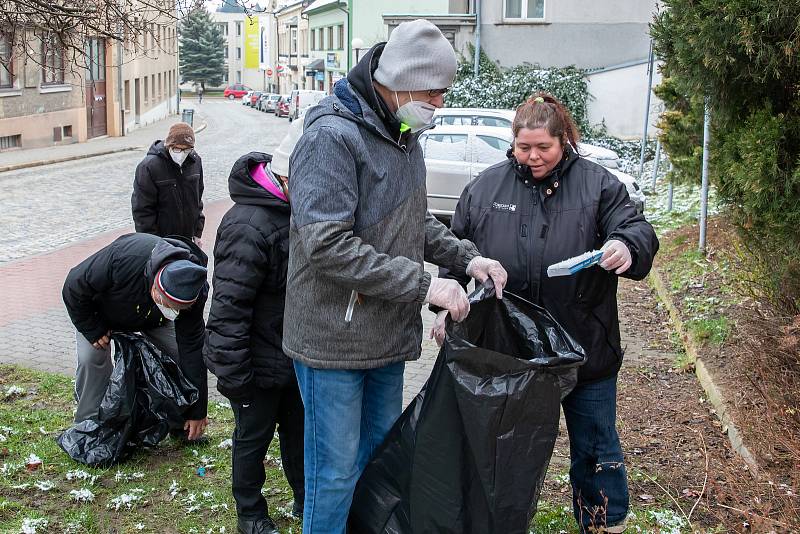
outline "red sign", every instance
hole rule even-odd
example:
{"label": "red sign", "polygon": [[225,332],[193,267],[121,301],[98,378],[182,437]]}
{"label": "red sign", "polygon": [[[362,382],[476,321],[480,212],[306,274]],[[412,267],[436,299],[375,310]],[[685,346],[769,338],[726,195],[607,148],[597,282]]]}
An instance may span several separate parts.
{"label": "red sign", "polygon": [[276,69],[278,73],[282,73],[283,72],[285,68],[284,65],[278,64],[280,65],[277,65]]}
{"label": "red sign", "polygon": [[273,71],[272,68],[267,68],[266,70],[266,74],[267,76],[271,76],[273,75]]}

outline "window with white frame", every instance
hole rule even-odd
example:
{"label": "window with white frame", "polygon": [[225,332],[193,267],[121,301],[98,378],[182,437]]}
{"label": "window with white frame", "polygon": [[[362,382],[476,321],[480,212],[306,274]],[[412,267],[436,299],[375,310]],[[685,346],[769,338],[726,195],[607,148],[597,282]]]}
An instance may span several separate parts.
{"label": "window with white frame", "polygon": [[14,84],[14,69],[11,39],[7,34],[0,33],[0,88],[12,88]]}
{"label": "window with white frame", "polygon": [[345,38],[344,35],[344,25],[341,25],[337,26],[337,31],[338,43],[337,49],[342,50],[344,49]]}
{"label": "window with white frame", "polygon": [[333,26],[330,26],[326,28],[327,34],[327,49],[330,50],[335,49],[334,36]]}
{"label": "window with white frame", "polygon": [[317,45],[316,40],[317,30],[315,29],[311,29],[310,32],[310,36],[311,50],[317,50]]}
{"label": "window with white frame", "polygon": [[540,20],[544,19],[545,0],[504,0],[504,19],[527,19]]}
{"label": "window with white frame", "polygon": [[290,33],[290,54],[298,54],[298,31],[297,27],[292,27]]}
{"label": "window with white frame", "polygon": [[64,50],[57,37],[54,33],[47,33],[42,38],[41,44],[42,72],[42,85],[64,84]]}

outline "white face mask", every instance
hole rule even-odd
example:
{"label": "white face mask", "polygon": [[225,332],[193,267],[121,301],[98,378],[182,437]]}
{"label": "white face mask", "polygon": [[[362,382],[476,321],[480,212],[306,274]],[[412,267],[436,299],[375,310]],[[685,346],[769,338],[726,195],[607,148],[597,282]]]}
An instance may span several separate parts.
{"label": "white face mask", "polygon": [[169,154],[172,159],[178,166],[182,166],[182,165],[187,158],[190,151],[183,151],[174,149],[170,149]]}
{"label": "white face mask", "polygon": [[156,303],[158,308],[166,320],[171,321],[175,321],[179,314],[179,311],[169,308],[160,303]]}
{"label": "white face mask", "polygon": [[433,122],[433,117],[436,107],[426,102],[414,101],[409,91],[409,96],[412,100],[400,106],[397,92],[395,92],[395,99],[399,109],[395,113],[398,120],[409,127],[412,132],[416,132],[421,130]]}

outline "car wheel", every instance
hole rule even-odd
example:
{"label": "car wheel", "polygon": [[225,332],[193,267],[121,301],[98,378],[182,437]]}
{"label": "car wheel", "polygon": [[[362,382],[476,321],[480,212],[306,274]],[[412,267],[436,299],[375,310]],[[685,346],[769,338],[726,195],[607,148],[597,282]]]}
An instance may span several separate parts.
{"label": "car wheel", "polygon": [[233,94],[229,94],[228,99],[232,101],[235,100],[235,95]]}

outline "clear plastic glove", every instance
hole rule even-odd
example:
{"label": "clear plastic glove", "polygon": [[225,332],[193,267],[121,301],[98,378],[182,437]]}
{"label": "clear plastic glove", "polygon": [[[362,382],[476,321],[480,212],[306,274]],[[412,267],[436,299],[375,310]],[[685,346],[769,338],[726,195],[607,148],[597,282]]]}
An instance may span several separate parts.
{"label": "clear plastic glove", "polygon": [[451,279],[433,278],[429,287],[425,301],[425,303],[429,303],[449,311],[452,317],[456,322],[460,322],[468,315],[470,307],[468,299],[464,290],[457,281]]}
{"label": "clear plastic glove", "polygon": [[443,343],[445,336],[445,327],[446,319],[449,313],[447,310],[443,310],[438,312],[434,321],[434,323],[430,333],[430,338],[435,340],[438,346],[441,347]]}
{"label": "clear plastic glove", "polygon": [[604,269],[609,271],[614,270],[617,275],[623,274],[632,266],[632,258],[629,248],[621,241],[612,239],[606,242],[602,248],[604,252],[599,265]]}
{"label": "clear plastic glove", "polygon": [[466,274],[482,283],[486,281],[487,278],[491,278],[494,284],[496,295],[498,299],[502,299],[502,292],[507,282],[508,276],[506,271],[498,261],[480,256],[475,256],[469,263],[466,270]]}

